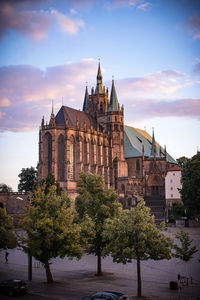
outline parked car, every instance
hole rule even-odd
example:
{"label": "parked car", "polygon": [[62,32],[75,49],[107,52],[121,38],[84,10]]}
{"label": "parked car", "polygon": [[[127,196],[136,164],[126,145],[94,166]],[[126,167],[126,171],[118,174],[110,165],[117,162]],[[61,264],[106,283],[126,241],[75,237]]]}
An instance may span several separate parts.
{"label": "parked car", "polygon": [[83,297],[79,300],[103,300],[101,299],[110,300],[129,300],[128,296],[122,293],[110,291],[106,291],[104,292],[98,292],[95,294],[91,296]]}
{"label": "parked car", "polygon": [[25,281],[17,279],[13,279],[15,280],[5,280],[0,282],[0,293],[5,294],[7,294],[11,296],[14,296],[26,294],[27,292],[28,287]]}

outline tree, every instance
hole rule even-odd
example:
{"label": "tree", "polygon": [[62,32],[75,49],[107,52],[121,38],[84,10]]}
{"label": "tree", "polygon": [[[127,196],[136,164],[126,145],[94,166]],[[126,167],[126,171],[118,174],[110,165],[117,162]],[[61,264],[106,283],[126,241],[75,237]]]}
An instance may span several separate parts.
{"label": "tree", "polygon": [[3,183],[1,183],[0,186],[0,193],[9,193],[13,192],[12,188],[9,186]]}
{"label": "tree", "polygon": [[22,168],[21,173],[17,176],[20,178],[18,186],[18,191],[21,192],[30,192],[34,190],[37,186],[37,170],[35,168],[31,167],[29,168]]}
{"label": "tree", "polygon": [[75,216],[75,212],[71,205],[68,195],[63,191],[60,196],[56,194],[56,186],[51,186],[47,195],[45,192],[45,186],[40,186],[33,193],[31,202],[27,207],[27,213],[23,222],[23,228],[26,230],[27,236],[22,237],[22,245],[25,252],[34,257],[43,264],[46,271],[47,283],[53,283],[53,277],[50,269],[51,259],[58,257],[63,258],[66,256],[80,258],[83,253],[83,249],[81,245],[81,226],[80,226],[74,222]]}
{"label": "tree", "polygon": [[101,260],[102,254],[104,250],[104,256],[108,255],[107,254],[104,249],[107,244],[103,240],[102,233],[105,222],[108,218],[112,218],[115,214],[119,208],[119,204],[115,203],[117,199],[117,194],[113,189],[105,190],[105,188],[102,176],[96,174],[92,174],[88,175],[83,172],[80,176],[80,180],[78,183],[78,191],[79,195],[76,199],[75,206],[79,216],[79,220],[84,220],[85,216],[89,216],[93,223],[93,228],[94,232],[93,237],[88,238],[91,245],[87,253],[92,253],[97,256],[97,275],[102,275]]}
{"label": "tree", "polygon": [[180,218],[185,216],[185,208],[183,203],[181,202],[175,202],[174,204],[173,202],[172,208],[169,212],[169,222],[175,222],[175,220],[180,219]]}
{"label": "tree", "polygon": [[115,218],[107,220],[103,234],[104,239],[108,242],[106,251],[110,251],[114,262],[126,264],[134,259],[137,261],[137,280],[138,284],[137,291],[137,296],[142,297],[141,271],[140,266],[141,261],[151,259],[155,260],[170,259],[171,257],[171,251],[172,241],[164,235],[161,231],[166,229],[163,222],[158,228],[154,221],[154,216],[150,216],[150,209],[145,206],[144,200],[141,200],[136,207],[129,210],[121,210]]}
{"label": "tree", "polygon": [[13,227],[13,222],[12,218],[8,215],[7,214],[5,209],[0,207],[0,249],[12,249],[16,247],[17,243],[17,241],[13,231],[14,225]]}
{"label": "tree", "polygon": [[199,217],[200,215],[200,162],[200,154],[197,154],[191,158],[187,163],[185,166],[184,170],[182,172],[182,188],[180,192],[182,196],[182,200],[186,209],[188,217]]}
{"label": "tree", "polygon": [[41,186],[45,184],[45,193],[47,194],[51,186],[54,186],[52,185],[56,186],[56,191],[59,196],[63,190],[60,186],[58,182],[55,181],[55,179],[54,175],[50,173],[50,174],[47,175],[46,179],[41,180],[40,184]]}
{"label": "tree", "polygon": [[190,159],[184,156],[181,157],[177,159],[176,159],[178,163],[178,165],[182,168],[184,168],[187,163]]}
{"label": "tree", "polygon": [[190,240],[189,233],[185,231],[181,228],[180,227],[180,231],[176,234],[176,238],[180,241],[181,244],[180,247],[176,244],[174,244],[175,254],[173,255],[177,258],[179,258],[184,261],[187,262],[192,258],[194,254],[198,251],[196,246],[191,246],[191,245],[193,241],[194,240]]}

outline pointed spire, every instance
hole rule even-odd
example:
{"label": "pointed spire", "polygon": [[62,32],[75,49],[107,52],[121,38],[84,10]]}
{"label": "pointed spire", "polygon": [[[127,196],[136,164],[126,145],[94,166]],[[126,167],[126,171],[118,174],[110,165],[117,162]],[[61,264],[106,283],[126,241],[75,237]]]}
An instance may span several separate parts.
{"label": "pointed spire", "polygon": [[100,62],[100,60],[98,66],[97,79],[97,83],[95,91],[95,94],[104,93],[103,80],[101,69]]}
{"label": "pointed spire", "polygon": [[88,96],[88,91],[87,84],[86,82],[86,87],[84,101],[83,107],[82,111],[87,112],[88,110],[88,101],[89,97]]}
{"label": "pointed spire", "polygon": [[154,129],[153,127],[152,140],[152,145],[151,152],[150,156],[155,156],[156,151],[156,147],[154,133]]}
{"label": "pointed spire", "polygon": [[118,111],[119,107],[117,95],[114,82],[114,79],[112,79],[112,85],[110,98],[110,102],[108,111]]}
{"label": "pointed spire", "polygon": [[52,101],[52,108],[51,117],[54,117],[54,113],[53,100]]}

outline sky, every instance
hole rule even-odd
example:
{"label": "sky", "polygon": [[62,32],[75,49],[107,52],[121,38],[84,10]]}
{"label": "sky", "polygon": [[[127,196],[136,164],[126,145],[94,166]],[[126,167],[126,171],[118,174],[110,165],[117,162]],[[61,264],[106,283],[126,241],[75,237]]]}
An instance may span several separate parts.
{"label": "sky", "polygon": [[38,140],[39,128],[43,116],[48,123],[53,102],[55,114],[63,104],[76,109],[82,109],[86,83],[89,90],[96,85],[98,62],[100,60],[103,78],[103,83],[110,93],[112,78],[114,78],[119,103],[124,105],[124,114],[125,124],[145,130],[151,134],[154,127],[155,137],[161,146],[166,145],[167,152],[176,159],[182,156],[191,157],[200,149],[200,0],[56,0],[0,0],[0,183],[4,183],[12,187],[16,192],[19,181],[18,176],[22,168],[36,167],[38,162]]}

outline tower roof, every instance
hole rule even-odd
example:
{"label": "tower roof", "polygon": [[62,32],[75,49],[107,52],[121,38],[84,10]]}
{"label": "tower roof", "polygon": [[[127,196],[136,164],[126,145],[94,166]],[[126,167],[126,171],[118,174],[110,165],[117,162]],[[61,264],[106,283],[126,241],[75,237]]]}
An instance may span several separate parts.
{"label": "tower roof", "polygon": [[82,111],[87,112],[88,110],[88,89],[86,84],[85,96],[84,99],[83,107]]}
{"label": "tower roof", "polygon": [[118,111],[118,107],[119,107],[117,95],[115,87],[114,80],[112,80],[112,85],[110,98],[110,102],[109,106],[108,111]]}
{"label": "tower roof", "polygon": [[98,66],[97,79],[97,83],[95,91],[95,94],[104,93],[104,89],[102,80],[103,80],[101,69],[100,62],[99,62]]}
{"label": "tower roof", "polygon": [[155,141],[154,130],[153,128],[152,139],[152,143],[151,152],[151,156],[154,156],[154,152],[156,152],[156,146]]}

